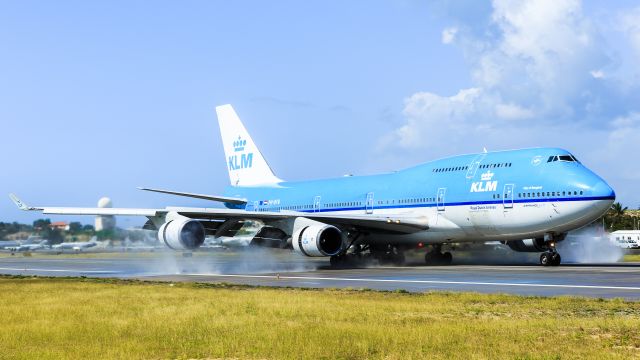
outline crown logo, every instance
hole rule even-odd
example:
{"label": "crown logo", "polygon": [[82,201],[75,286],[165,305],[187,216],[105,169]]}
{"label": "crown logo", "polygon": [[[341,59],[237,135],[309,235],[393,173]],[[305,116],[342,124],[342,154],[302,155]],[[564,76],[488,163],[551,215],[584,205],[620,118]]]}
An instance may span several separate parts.
{"label": "crown logo", "polygon": [[481,174],[481,180],[484,181],[488,181],[492,179],[494,175],[495,174],[490,171],[486,171],[488,172]]}
{"label": "crown logo", "polygon": [[240,138],[242,137],[238,136],[238,139],[233,142],[234,151],[237,152],[245,151],[244,150],[245,146],[247,141]]}

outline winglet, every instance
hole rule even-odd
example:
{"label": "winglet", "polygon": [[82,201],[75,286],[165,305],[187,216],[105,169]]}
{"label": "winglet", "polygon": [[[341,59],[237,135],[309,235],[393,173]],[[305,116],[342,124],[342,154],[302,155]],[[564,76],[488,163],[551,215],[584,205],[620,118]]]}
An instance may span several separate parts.
{"label": "winglet", "polygon": [[14,194],[10,193],[9,196],[10,198],[20,210],[26,211],[33,210],[40,210],[40,209],[33,207],[28,206],[28,205],[23,202]]}

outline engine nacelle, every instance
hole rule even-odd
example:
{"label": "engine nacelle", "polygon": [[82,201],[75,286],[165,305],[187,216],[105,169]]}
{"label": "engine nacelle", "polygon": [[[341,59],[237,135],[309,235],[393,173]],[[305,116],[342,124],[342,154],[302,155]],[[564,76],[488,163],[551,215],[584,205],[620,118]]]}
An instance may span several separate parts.
{"label": "engine nacelle", "polygon": [[535,238],[533,239],[526,239],[506,242],[506,245],[514,251],[519,252],[543,252],[548,250],[547,246],[546,246],[543,238]]}
{"label": "engine nacelle", "polygon": [[168,247],[174,250],[190,250],[198,248],[204,243],[205,237],[205,231],[203,225],[198,221],[180,215],[176,215],[168,218],[168,221],[161,225],[158,231],[158,239]]}
{"label": "engine nacelle", "polygon": [[292,238],[292,245],[294,250],[310,257],[331,256],[339,254],[343,249],[345,245],[345,238],[343,233],[337,227],[314,221],[310,222],[294,231]]}

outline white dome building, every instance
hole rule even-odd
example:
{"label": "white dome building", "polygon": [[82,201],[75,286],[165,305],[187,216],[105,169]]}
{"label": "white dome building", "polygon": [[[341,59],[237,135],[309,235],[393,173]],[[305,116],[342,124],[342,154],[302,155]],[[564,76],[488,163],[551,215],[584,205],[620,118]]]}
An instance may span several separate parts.
{"label": "white dome building", "polygon": [[[100,215],[95,218],[95,231],[111,230],[115,229],[115,223],[116,225],[115,217],[110,215]],[[111,199],[107,197],[102,197],[98,202],[97,206],[100,208],[112,208],[113,206]]]}

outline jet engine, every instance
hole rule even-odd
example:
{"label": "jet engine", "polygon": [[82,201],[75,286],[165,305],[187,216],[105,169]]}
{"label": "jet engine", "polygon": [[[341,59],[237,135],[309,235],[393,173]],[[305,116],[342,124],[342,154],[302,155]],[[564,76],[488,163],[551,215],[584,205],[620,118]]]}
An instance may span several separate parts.
{"label": "jet engine", "polygon": [[514,251],[519,252],[543,252],[548,250],[547,246],[546,246],[543,238],[535,238],[533,239],[526,239],[506,242],[506,245]]}
{"label": "jet engine", "polygon": [[343,232],[336,227],[315,221],[309,221],[304,226],[300,226],[294,232],[292,238],[293,249],[298,252],[310,257],[331,256],[336,255],[342,251],[345,245],[345,238]]}
{"label": "jet engine", "polygon": [[189,250],[198,248],[204,243],[205,237],[205,231],[203,225],[198,221],[180,215],[176,215],[171,217],[168,221],[161,225],[158,231],[158,239],[168,247],[174,250]]}

